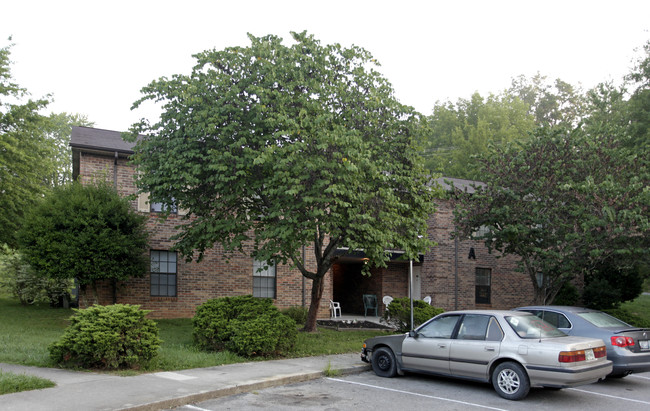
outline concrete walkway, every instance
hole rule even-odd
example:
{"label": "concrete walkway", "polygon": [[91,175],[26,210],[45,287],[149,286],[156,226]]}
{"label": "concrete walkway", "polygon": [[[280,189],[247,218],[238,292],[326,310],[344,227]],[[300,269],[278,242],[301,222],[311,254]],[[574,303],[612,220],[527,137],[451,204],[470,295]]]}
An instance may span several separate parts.
{"label": "concrete walkway", "polygon": [[337,355],[253,362],[171,372],[163,372],[126,377],[105,374],[30,367],[8,364],[0,364],[1,371],[38,376],[51,380],[58,385],[53,388],[0,395],[0,409],[21,411],[56,410],[159,410],[279,385],[305,381],[322,377],[326,370],[335,370],[343,374],[359,372],[369,369],[368,365],[361,361],[358,353]]}

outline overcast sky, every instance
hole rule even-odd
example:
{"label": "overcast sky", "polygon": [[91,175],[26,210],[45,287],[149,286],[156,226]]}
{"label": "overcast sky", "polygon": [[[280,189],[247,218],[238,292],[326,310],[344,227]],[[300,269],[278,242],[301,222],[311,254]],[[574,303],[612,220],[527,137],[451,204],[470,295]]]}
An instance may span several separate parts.
{"label": "overcast sky", "polygon": [[123,131],[140,118],[155,115],[156,111],[150,108],[130,111],[132,103],[139,98],[141,88],[158,77],[190,72],[194,62],[192,54],[209,49],[248,45],[247,32],[259,36],[272,33],[289,40],[291,31],[307,30],[324,43],[354,44],[368,49],[382,65],[381,70],[393,85],[398,99],[425,114],[430,114],[435,102],[470,97],[473,92],[497,93],[509,86],[512,78],[521,74],[531,76],[538,72],[552,79],[557,78],[588,88],[602,81],[617,80],[630,71],[632,59],[650,38],[650,1],[553,0],[483,1],[338,0],[266,1],[131,0],[123,1],[12,0],[0,6],[0,48],[9,45],[8,37],[13,35],[12,72],[14,80],[36,97],[51,93],[54,99],[48,111],[86,114],[97,128]]}

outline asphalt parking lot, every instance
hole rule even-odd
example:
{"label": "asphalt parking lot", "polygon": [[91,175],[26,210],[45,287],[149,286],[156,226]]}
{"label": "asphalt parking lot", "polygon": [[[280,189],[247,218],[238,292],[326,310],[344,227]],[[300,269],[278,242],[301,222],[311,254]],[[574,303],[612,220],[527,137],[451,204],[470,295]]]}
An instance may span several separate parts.
{"label": "asphalt parking lot", "polygon": [[277,387],[244,394],[221,398],[177,408],[176,410],[299,410],[379,410],[384,409],[433,410],[465,410],[469,409],[510,410],[602,410],[623,409],[627,411],[650,409],[650,372],[574,388],[560,390],[532,389],[523,401],[509,401],[501,398],[494,391],[491,385],[434,377],[409,374],[405,376],[393,378],[380,378],[370,371],[354,375],[324,378],[308,382]]}

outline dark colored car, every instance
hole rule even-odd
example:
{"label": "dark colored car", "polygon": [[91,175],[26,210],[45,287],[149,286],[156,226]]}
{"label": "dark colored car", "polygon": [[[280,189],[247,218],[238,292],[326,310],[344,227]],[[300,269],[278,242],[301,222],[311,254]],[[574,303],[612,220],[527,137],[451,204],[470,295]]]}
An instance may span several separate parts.
{"label": "dark colored car", "polygon": [[612,370],[612,363],[606,359],[606,347],[601,339],[568,336],[550,324],[529,313],[513,311],[496,311],[474,310],[470,311],[454,311],[440,314],[407,334],[375,337],[365,341],[361,354],[362,361],[371,363],[375,374],[384,377],[393,377],[406,371],[447,376],[491,383],[501,397],[512,400],[523,399],[532,387],[565,388],[592,383],[604,378]]}
{"label": "dark colored car", "polygon": [[589,337],[602,339],[607,347],[607,358],[613,362],[613,370],[609,377],[623,377],[630,374],[650,371],[650,329],[638,328],[624,322],[606,313],[596,310],[584,308],[567,306],[529,306],[516,308],[516,310],[530,312],[550,323],[569,335]]}

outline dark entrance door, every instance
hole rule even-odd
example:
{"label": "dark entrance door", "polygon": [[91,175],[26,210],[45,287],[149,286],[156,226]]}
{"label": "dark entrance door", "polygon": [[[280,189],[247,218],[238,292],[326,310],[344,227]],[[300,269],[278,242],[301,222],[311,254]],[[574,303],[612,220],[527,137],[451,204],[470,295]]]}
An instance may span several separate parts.
{"label": "dark entrance door", "polygon": [[360,315],[364,315],[364,308],[362,298],[363,294],[377,294],[379,302],[380,300],[378,289],[381,282],[379,275],[375,275],[374,269],[372,276],[363,276],[362,271],[363,263],[349,262],[342,262],[334,265],[332,269],[333,277],[333,300],[341,303],[342,312],[346,314]]}

